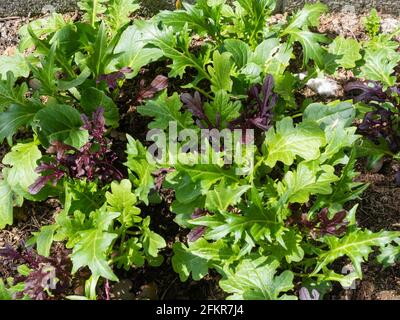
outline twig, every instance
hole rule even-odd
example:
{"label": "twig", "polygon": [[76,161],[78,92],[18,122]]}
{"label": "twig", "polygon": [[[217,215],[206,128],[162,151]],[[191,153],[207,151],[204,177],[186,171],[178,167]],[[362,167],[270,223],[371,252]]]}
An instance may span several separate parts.
{"label": "twig", "polygon": [[4,21],[13,20],[23,19],[23,17],[16,16],[12,16],[10,17],[6,17],[0,18],[0,21]]}

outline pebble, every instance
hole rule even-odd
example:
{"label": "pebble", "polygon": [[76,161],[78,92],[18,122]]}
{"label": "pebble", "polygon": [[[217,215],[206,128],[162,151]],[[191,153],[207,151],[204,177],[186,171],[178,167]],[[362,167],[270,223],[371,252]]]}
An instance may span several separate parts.
{"label": "pebble", "polygon": [[383,33],[391,33],[397,30],[400,26],[400,21],[394,18],[386,18],[381,20],[381,29]]}
{"label": "pebble", "polygon": [[316,78],[314,79],[310,79],[307,83],[306,85],[313,91],[321,96],[328,97],[333,97],[337,96],[337,91],[339,90],[339,86],[337,82],[331,79],[325,78]]}

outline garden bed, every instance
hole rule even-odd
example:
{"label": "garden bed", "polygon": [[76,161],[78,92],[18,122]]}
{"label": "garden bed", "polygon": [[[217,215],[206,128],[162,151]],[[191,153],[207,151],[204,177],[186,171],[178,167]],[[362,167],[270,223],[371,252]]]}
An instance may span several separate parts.
{"label": "garden bed", "polygon": [[[163,264],[158,267],[145,266],[128,270],[113,270],[119,279],[119,283],[105,281],[97,289],[99,299],[224,299],[228,295],[217,285],[222,277],[217,271],[210,269],[209,273],[199,281],[189,280],[181,283],[179,274],[174,271],[171,261],[174,254],[173,247],[177,241],[186,242],[189,230],[180,226],[174,222],[175,214],[171,212],[170,206],[174,198],[174,192],[164,186],[160,191],[161,203],[146,205],[142,203],[137,205],[145,214],[151,217],[150,229],[163,237],[167,246],[159,251],[164,258]],[[370,184],[369,188],[364,192],[360,201],[355,200],[359,205],[357,212],[357,221],[359,226],[377,232],[382,230],[393,231],[400,231],[400,187],[394,178],[400,167],[400,162],[386,157],[372,172],[368,170],[365,158],[360,158],[357,164],[357,170],[361,173],[355,180]],[[126,80],[118,94],[114,99],[120,110],[119,128],[112,129],[110,136],[113,143],[113,150],[117,155],[121,163],[126,161],[126,133],[145,144],[145,129],[153,119],[137,114],[139,88],[149,84],[158,74],[168,77],[170,60],[163,60],[141,68],[141,79]],[[325,299],[341,299],[383,300],[400,299],[400,265],[396,265],[385,268],[372,259],[362,265],[363,279],[357,280],[355,289],[344,290],[337,282]],[[0,247],[11,246],[17,249],[42,227],[52,224],[55,218],[64,208],[61,199],[51,198],[41,202],[25,201],[23,207],[14,209],[14,224],[0,231]],[[365,16],[333,13],[323,15],[316,31],[326,34],[332,39],[340,35],[360,41],[369,39],[362,22]],[[327,103],[339,99],[343,101],[350,100],[354,97],[342,89],[344,85],[356,79],[352,71],[343,71],[331,76],[339,85],[336,95],[332,97],[321,96],[309,88],[303,88],[293,93],[299,106],[308,100]],[[28,20],[23,18],[13,18],[0,20],[0,54],[12,56],[19,41],[17,31]],[[70,286],[53,298],[58,299],[71,295],[80,296],[84,295],[84,283],[90,276],[89,268],[82,268],[76,274]],[[0,278],[17,277],[18,260],[2,262],[0,257]],[[388,15],[382,15],[382,31],[391,32],[400,22],[399,18]],[[187,91],[181,87],[185,79],[169,78],[168,93],[177,92],[181,94]],[[11,149],[5,141],[0,148],[0,161]],[[288,19],[287,15],[278,14],[269,20],[276,24]],[[52,247],[52,256],[65,251],[61,242]],[[344,258],[336,263],[337,273],[343,265],[349,264],[350,260]],[[299,72],[299,55],[289,67]],[[299,295],[300,283],[295,277],[294,288],[295,295]],[[75,21],[82,17],[77,14],[67,14]],[[346,205],[346,209],[350,210],[352,206]],[[23,139],[25,132],[20,132]]]}

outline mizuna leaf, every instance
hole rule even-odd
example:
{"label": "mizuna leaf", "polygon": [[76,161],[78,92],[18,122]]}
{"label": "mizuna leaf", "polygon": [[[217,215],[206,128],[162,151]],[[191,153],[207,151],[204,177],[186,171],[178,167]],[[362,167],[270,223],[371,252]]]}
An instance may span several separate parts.
{"label": "mizuna leaf", "polygon": [[200,183],[202,192],[204,194],[206,194],[212,185],[224,179],[230,183],[234,182],[238,182],[238,177],[235,173],[235,170],[231,168],[227,170],[216,165],[212,164],[207,165],[203,164],[199,164],[194,166],[184,166],[177,164],[176,167],[179,171],[183,171],[187,173],[190,177],[193,182]]}
{"label": "mizuna leaf", "polygon": [[80,232],[80,241],[75,244],[71,255],[71,259],[73,262],[73,267],[72,272],[75,273],[80,267],[89,266],[93,276],[101,276],[109,280],[118,281],[118,279],[108,264],[106,253],[114,239],[117,238],[117,234],[106,232],[100,229],[93,229]]}
{"label": "mizuna leaf", "polygon": [[378,262],[383,264],[385,267],[393,265],[400,260],[400,237],[396,238],[398,239],[394,239],[394,243],[396,243],[396,245],[389,244],[381,250],[381,254],[377,257]]}
{"label": "mizuna leaf", "polygon": [[219,240],[229,236],[233,236],[237,239],[245,238],[250,234],[255,241],[262,241],[266,239],[270,239],[272,233],[276,231],[277,225],[276,221],[267,214],[255,208],[250,208],[244,211],[244,214],[228,213],[222,213],[204,216],[190,220],[191,225],[204,226],[208,227],[207,231],[204,237],[211,240]]}
{"label": "mizuna leaf", "polygon": [[294,274],[290,271],[285,271],[278,276],[275,276],[280,263],[272,257],[254,256],[244,259],[233,269],[228,268],[224,270],[224,277],[219,283],[221,288],[225,291],[231,294],[227,299],[232,300],[295,300],[296,296],[281,295],[282,292],[286,292],[294,288],[293,282]]}
{"label": "mizuna leaf", "polygon": [[367,260],[370,253],[373,252],[373,247],[378,247],[382,250],[393,241],[399,238],[400,232],[383,231],[376,233],[374,233],[368,230],[360,230],[358,229],[340,238],[333,236],[325,236],[323,241],[328,245],[329,249],[320,253],[318,257],[318,262],[312,274],[313,275],[317,274],[323,267],[327,266],[340,257],[345,256],[349,257],[355,270],[355,271],[359,278],[362,278],[362,274],[361,263]]}
{"label": "mizuna leaf", "polygon": [[290,32],[292,42],[297,41],[302,45],[304,58],[303,59],[303,64],[306,65],[311,58],[318,66],[318,67],[323,68],[324,66],[324,56],[326,56],[326,50],[319,43],[326,43],[327,39],[325,36],[305,30],[295,30]]}
{"label": "mizuna leaf", "polygon": [[209,267],[213,266],[213,262],[219,261],[225,263],[234,257],[232,250],[227,246],[223,240],[215,242],[207,242],[205,239],[201,238],[196,241],[189,244],[189,248],[182,243],[178,242],[174,243],[173,248],[174,255],[171,260],[174,271],[178,273],[181,281],[183,282],[187,280],[191,274],[194,281],[201,280],[208,272]]}
{"label": "mizuna leaf", "polygon": [[[194,281],[201,280],[204,276],[208,274],[208,259],[191,253],[191,250],[183,244],[179,242],[173,243],[173,249],[174,255],[172,258],[172,264],[174,271],[178,273],[181,281],[183,282],[187,280],[191,274]],[[194,244],[201,241],[201,238],[196,242]]]}
{"label": "mizuna leaf", "polygon": [[0,56],[0,77],[4,79],[6,76],[8,72],[12,72],[15,78],[25,77],[26,78],[29,76],[30,70],[29,66],[26,61],[24,56],[20,53],[18,53],[12,56],[8,56],[4,55]]}
{"label": "mizuna leaf", "polygon": [[148,195],[150,191],[154,186],[154,178],[151,174],[156,170],[156,166],[151,164],[147,160],[146,155],[147,151],[142,144],[131,137],[132,136],[127,135],[128,142],[127,147],[127,151],[128,158],[125,164],[132,173],[131,179],[136,187],[135,193],[140,200],[148,204]]}
{"label": "mizuna leaf", "polygon": [[159,235],[153,231],[152,232],[149,228],[150,222],[150,218],[148,215],[143,221],[142,231],[143,233],[143,248],[146,254],[151,257],[156,258],[158,255],[159,250],[165,247],[166,243],[164,239]]}
{"label": "mizuna leaf", "polygon": [[136,196],[132,191],[132,185],[130,181],[125,179],[120,182],[111,182],[111,192],[106,192],[106,197],[108,205],[107,209],[111,212],[119,212],[122,214],[119,218],[120,221],[127,226],[133,226],[135,222],[140,222],[141,218],[138,216],[140,213],[140,209],[135,206],[137,200]]}
{"label": "mizuna leaf", "polygon": [[228,51],[221,54],[217,51],[215,51],[213,57],[213,66],[208,66],[208,71],[211,76],[211,90],[215,93],[220,90],[224,90],[230,92],[232,89],[233,82],[231,78],[232,63],[231,62],[231,55]]}
{"label": "mizuna leaf", "polygon": [[139,106],[137,109],[140,114],[147,116],[153,117],[155,119],[147,126],[151,129],[162,129],[164,130],[168,128],[170,122],[176,122],[179,130],[190,128],[193,128],[193,122],[191,114],[188,112],[181,113],[182,104],[179,97],[177,93],[170,97],[169,98],[165,90],[156,100],[150,100],[143,106]]}
{"label": "mizuna leaf", "polygon": [[210,80],[210,77],[206,71],[204,66],[210,61],[207,53],[203,57],[199,58],[192,54],[189,49],[191,40],[187,28],[183,28],[177,35],[171,27],[167,29],[162,31],[155,31],[155,39],[151,42],[163,51],[164,56],[171,59],[173,63],[169,66],[171,70],[169,74],[170,77],[178,77],[182,78],[185,72],[186,68],[191,67],[195,68],[199,73],[199,77],[198,81],[204,78]]}
{"label": "mizuna leaf", "polygon": [[332,189],[331,184],[339,180],[339,178],[334,173],[334,167],[327,165],[323,165],[319,168],[308,167],[306,163],[303,162],[298,165],[297,170],[287,172],[282,182],[282,185],[278,187],[278,191],[281,195],[281,201],[285,203],[306,203],[309,199],[310,195],[315,194],[322,194],[324,195],[332,193]]}
{"label": "mizuna leaf", "polygon": [[305,4],[303,8],[296,13],[292,18],[288,26],[286,27],[285,32],[288,32],[294,29],[299,29],[304,28],[310,26],[317,26],[319,23],[319,19],[322,13],[326,13],[328,9],[327,5],[320,3],[314,4]]}
{"label": "mizuna leaf", "polygon": [[294,128],[292,118],[285,118],[277,123],[276,130],[271,129],[267,132],[264,144],[265,144],[267,150],[265,163],[271,168],[275,166],[276,162],[280,161],[287,165],[293,164],[295,157],[299,156],[308,161],[317,159],[320,154],[320,149],[326,142],[324,132],[320,129],[316,123],[310,122],[304,122],[295,127]]}
{"label": "mizuna leaf", "polygon": [[362,59],[362,55],[360,54],[361,46],[356,40],[352,39],[347,39],[342,36],[337,36],[333,42],[329,45],[328,52],[334,55],[339,56],[336,61],[340,66],[346,69],[351,69],[355,67],[358,60]]}
{"label": "mizuna leaf", "polygon": [[0,181],[0,230],[2,229],[7,225],[12,225],[13,221],[13,193],[11,188],[7,182],[7,181],[3,179],[1,180]]}
{"label": "mizuna leaf", "polygon": [[137,0],[109,0],[106,13],[106,22],[108,26],[110,26],[113,31],[116,32],[122,28],[126,24],[130,21],[129,16],[140,8]]}
{"label": "mizuna leaf", "polygon": [[388,58],[384,49],[379,49],[381,50],[371,51],[372,52],[367,51],[365,58],[365,64],[361,68],[361,76],[369,80],[374,80],[379,81],[383,83],[385,88],[395,85],[396,78],[393,74],[395,70],[394,69],[397,65],[400,60],[400,53],[390,59]]}
{"label": "mizuna leaf", "polygon": [[[164,11],[160,12],[158,16],[159,20],[164,24],[168,26],[172,26],[176,30],[181,30],[187,24],[190,29],[195,31],[200,34],[207,34],[213,37],[217,34],[217,28],[216,21],[210,21],[211,19],[210,15],[205,14],[201,7],[201,4],[194,5],[187,3],[183,3],[184,9],[186,10]],[[209,8],[208,2],[202,1],[203,4],[205,4],[206,8],[202,7],[205,9]],[[210,11],[206,13],[210,13]]]}
{"label": "mizuna leaf", "polygon": [[1,77],[0,84],[0,108],[1,112],[4,108],[10,107],[9,106],[14,104],[22,106],[27,106],[28,102],[26,98],[26,94],[28,90],[28,87],[25,83],[18,86],[15,85],[17,79],[14,76],[12,72],[8,72],[6,77]]}
{"label": "mizuna leaf", "polygon": [[289,263],[296,262],[300,262],[304,257],[304,251],[301,245],[303,239],[302,235],[298,233],[294,230],[286,231],[282,237],[282,243],[277,243],[273,245],[266,247],[267,252],[271,252],[271,254],[279,259],[284,258]]}
{"label": "mizuna leaf", "polygon": [[11,151],[4,156],[3,160],[3,164],[7,165],[11,167],[7,171],[7,182],[10,187],[14,188],[19,186],[25,191],[27,191],[29,186],[34,183],[34,182],[39,176],[35,171],[36,167],[38,166],[37,162],[42,156],[42,155],[38,147],[38,141],[34,141],[29,143],[24,144],[20,143],[12,147]]}
{"label": "mizuna leaf", "polygon": [[106,8],[103,4],[109,1],[107,0],[82,0],[78,2],[78,8],[85,12],[83,16],[84,20],[85,20],[91,25],[94,27],[96,22],[100,20],[100,15],[106,12]]}
{"label": "mizuna leaf", "polygon": [[68,145],[78,148],[82,147],[88,140],[88,130],[82,130],[81,127],[83,124],[81,117],[78,111],[72,107],[67,105],[51,105],[40,110],[36,115],[35,119],[38,120],[42,131],[40,137],[47,146],[54,141],[61,141]]}
{"label": "mizuna leaf", "polygon": [[214,211],[226,211],[229,206],[237,204],[240,200],[242,195],[252,187],[250,185],[238,186],[237,187],[227,186],[221,182],[217,187],[207,193],[206,198],[205,206],[207,210]]}

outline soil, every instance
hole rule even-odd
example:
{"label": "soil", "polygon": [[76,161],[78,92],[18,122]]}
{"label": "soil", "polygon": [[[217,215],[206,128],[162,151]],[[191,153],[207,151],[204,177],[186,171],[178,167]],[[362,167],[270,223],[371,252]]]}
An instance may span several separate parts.
{"label": "soil", "polygon": [[[118,271],[120,283],[111,285],[111,299],[223,299],[227,296],[218,286],[219,276],[216,272],[212,272],[200,281],[181,282],[177,273],[173,271],[171,261],[173,242],[177,240],[185,241],[187,232],[173,222],[174,215],[167,209],[171,196],[166,190],[161,204],[145,209],[152,219],[152,229],[162,235],[167,240],[167,247],[161,254],[166,258],[161,267],[153,268],[148,266],[128,271]],[[393,180],[394,174],[400,167],[400,163],[395,161],[387,161],[378,173],[365,172],[363,162],[359,166],[361,173],[357,180],[371,184],[361,200],[358,212],[358,222],[360,226],[374,231],[385,230],[400,230],[400,189]],[[363,265],[364,279],[356,283],[356,289],[345,290],[336,284],[327,299],[394,300],[400,300],[400,264],[385,269],[372,259]],[[55,214],[60,210],[60,203],[54,199],[41,203],[25,202],[24,207],[16,209],[15,224],[0,231],[0,249],[7,244],[17,248],[29,238],[32,232],[38,231],[40,227],[52,223]],[[120,98],[122,119],[120,131],[112,132],[115,148],[122,162],[124,158],[125,138],[123,132],[127,132],[134,137],[144,141],[145,127],[149,120],[140,116],[135,112],[134,98],[137,93],[138,84],[134,81],[126,84]],[[322,16],[319,30],[333,37],[339,34],[361,40],[366,38],[361,21],[362,17],[352,14],[337,13]],[[28,20],[23,18],[0,19],[0,54],[11,54],[18,43],[18,29]],[[5,279],[16,274],[16,266],[0,259],[0,278]],[[154,64],[151,71],[143,70],[143,78],[149,83],[152,75],[166,74],[165,64]],[[336,79],[341,85],[350,79],[353,74],[340,74]],[[75,281],[72,290],[76,294],[82,294],[82,281]],[[9,148],[5,142],[0,147],[0,161]],[[314,96],[310,92],[300,92],[303,100],[307,95]],[[171,83],[170,88],[180,87],[178,83]],[[286,17],[282,15],[276,16],[275,21]],[[80,275],[84,278],[85,270]],[[388,20],[394,17],[385,16]]]}

